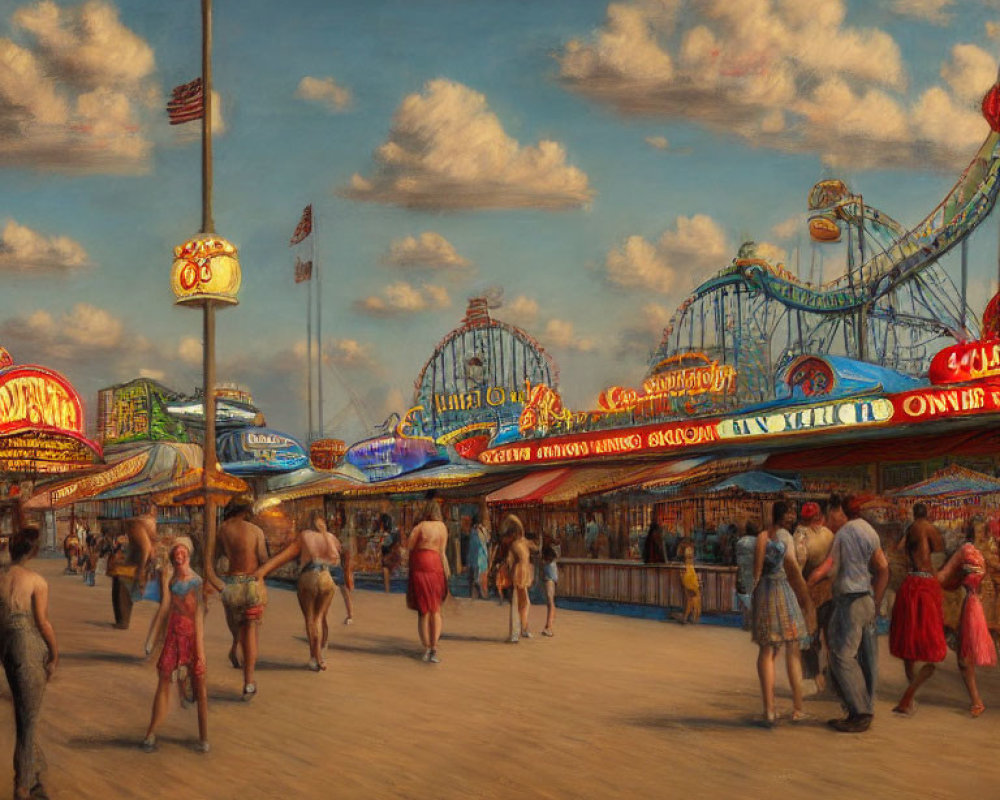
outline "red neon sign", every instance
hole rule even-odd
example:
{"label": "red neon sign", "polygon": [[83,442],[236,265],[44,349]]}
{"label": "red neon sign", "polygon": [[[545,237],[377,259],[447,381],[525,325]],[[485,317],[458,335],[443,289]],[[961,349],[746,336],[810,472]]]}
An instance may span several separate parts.
{"label": "red neon sign", "polygon": [[22,366],[3,370],[0,374],[0,435],[31,430],[83,435],[83,411],[81,399],[74,388],[61,375],[41,367]]}

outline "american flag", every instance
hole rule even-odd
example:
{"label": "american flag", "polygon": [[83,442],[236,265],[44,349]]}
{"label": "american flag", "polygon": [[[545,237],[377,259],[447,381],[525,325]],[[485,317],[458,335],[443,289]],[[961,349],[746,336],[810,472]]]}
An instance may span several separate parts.
{"label": "american flag", "polygon": [[310,235],[312,231],[312,207],[310,203],[303,211],[302,216],[290,240],[290,246],[298,244]]}
{"label": "american flag", "polygon": [[200,77],[191,82],[173,88],[171,98],[167,104],[167,111],[171,125],[181,124],[203,118],[204,114],[204,96],[202,79]]}
{"label": "american flag", "polygon": [[313,263],[312,261],[302,261],[297,258],[295,264],[295,282],[299,283],[307,281],[311,279]]}

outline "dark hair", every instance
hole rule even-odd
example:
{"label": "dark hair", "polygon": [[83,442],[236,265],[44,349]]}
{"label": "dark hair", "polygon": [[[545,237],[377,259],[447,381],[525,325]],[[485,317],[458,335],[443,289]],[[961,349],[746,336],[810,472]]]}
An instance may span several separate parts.
{"label": "dark hair", "polygon": [[836,493],[832,493],[829,498],[826,512],[831,513],[837,510],[844,510],[844,503],[840,494]]}
{"label": "dark hair", "polygon": [[247,495],[237,495],[228,502],[225,508],[223,517],[227,520],[240,514],[250,512],[253,507],[253,501],[251,497]]}
{"label": "dark hair", "polygon": [[378,519],[380,528],[387,532],[391,532],[393,527],[393,521],[391,516],[387,513],[381,513]]}
{"label": "dark hair", "polygon": [[11,539],[10,548],[10,554],[12,562],[16,562],[31,556],[38,551],[40,535],[38,528],[34,527],[26,527],[14,533]]}
{"label": "dark hair", "polygon": [[747,521],[745,528],[745,535],[757,537],[760,532],[758,527],[755,522],[751,521]]}
{"label": "dark hair", "polygon": [[913,515],[914,519],[926,518],[928,514],[928,509],[924,503],[916,503],[913,507]]}
{"label": "dark hair", "polygon": [[471,516],[470,521],[473,526],[480,524],[480,517],[478,512],[474,512]]}
{"label": "dark hair", "polygon": [[789,506],[787,502],[783,501],[778,501],[774,503],[772,510],[772,522],[776,524],[780,523],[789,510]]}
{"label": "dark hair", "polygon": [[543,546],[541,553],[542,559],[547,562],[550,562],[556,559],[556,550],[548,543]]}

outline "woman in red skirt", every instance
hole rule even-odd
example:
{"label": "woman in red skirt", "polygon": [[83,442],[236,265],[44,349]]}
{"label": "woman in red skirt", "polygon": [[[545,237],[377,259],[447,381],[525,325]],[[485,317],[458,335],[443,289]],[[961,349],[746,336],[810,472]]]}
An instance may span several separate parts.
{"label": "woman in red skirt", "polygon": [[150,655],[165,620],[167,628],[162,651],[157,663],[159,681],[154,699],[150,723],[142,747],[147,753],[156,750],[155,730],[165,717],[171,682],[176,679],[180,688],[185,678],[190,678],[197,702],[199,734],[198,752],[206,753],[210,750],[207,738],[207,697],[205,679],[206,667],[203,636],[204,606],[202,592],[202,579],[190,568],[190,557],[193,546],[190,538],[178,536],[170,550],[170,568],[164,569],[161,579],[161,602],[147,639],[144,651]]}
{"label": "woman in red skirt", "polygon": [[445,550],[448,539],[448,533],[439,504],[434,499],[430,499],[418,523],[409,535],[407,546],[409,553],[409,576],[407,588],[407,607],[418,612],[418,632],[424,649],[423,662],[439,663],[437,648],[442,628],[441,605],[448,593],[448,578],[450,573]]}
{"label": "woman in red skirt", "polygon": [[945,589],[963,588],[965,595],[962,606],[955,648],[959,667],[970,698],[970,713],[974,718],[986,711],[977,687],[975,672],[976,666],[995,666],[997,662],[997,651],[986,620],[980,597],[980,585],[986,573],[986,564],[984,556],[971,542],[965,542],[952,556],[942,569],[936,574]]}

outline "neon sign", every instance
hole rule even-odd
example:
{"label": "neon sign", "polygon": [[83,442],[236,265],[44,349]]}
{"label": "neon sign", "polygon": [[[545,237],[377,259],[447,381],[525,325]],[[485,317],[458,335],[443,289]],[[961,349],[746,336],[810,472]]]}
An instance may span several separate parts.
{"label": "neon sign", "polygon": [[211,234],[202,234],[173,249],[175,258],[171,272],[171,283],[176,299],[176,304],[202,304],[213,301],[234,304],[238,302],[236,296],[241,284],[241,273],[236,247],[225,239]]}
{"label": "neon sign", "polygon": [[885,398],[865,399],[742,416],[722,420],[719,424],[719,438],[725,440],[791,434],[826,429],[851,427],[888,422],[894,415],[893,403]]}
{"label": "neon sign", "polygon": [[718,429],[718,419],[694,422],[671,423],[627,430],[599,432],[557,437],[532,443],[507,445],[483,451],[478,455],[481,462],[490,465],[568,461],[597,457],[627,455],[715,443],[719,440]]}
{"label": "neon sign", "polygon": [[894,396],[892,400],[895,411],[893,421],[903,422],[964,415],[971,413],[987,413],[1000,410],[1000,385],[995,383],[986,385],[942,390],[938,389],[920,390]]}
{"label": "neon sign", "polygon": [[710,396],[724,396],[734,392],[737,373],[734,367],[710,360],[704,353],[684,353],[664,360],[657,365],[657,371],[644,381],[642,391],[618,386],[610,387],[599,395],[598,403],[603,413],[629,412],[648,417],[681,413],[693,413],[697,406],[703,406]]}
{"label": "neon sign", "polygon": [[932,360],[927,375],[933,384],[944,384],[964,382],[1000,375],[1000,340],[993,339],[959,344],[948,347],[937,353]]}
{"label": "neon sign", "polygon": [[4,370],[0,377],[0,434],[20,432],[27,430],[45,430],[83,434],[83,410],[79,396],[66,380],[54,372],[38,367],[20,367]]}

